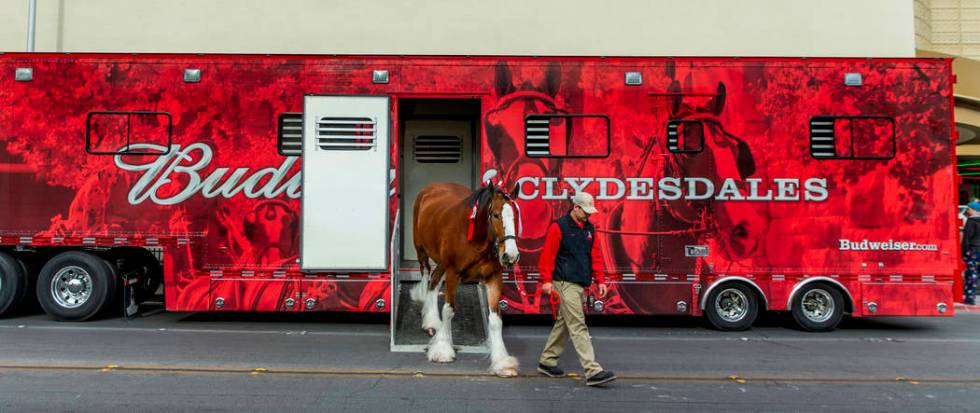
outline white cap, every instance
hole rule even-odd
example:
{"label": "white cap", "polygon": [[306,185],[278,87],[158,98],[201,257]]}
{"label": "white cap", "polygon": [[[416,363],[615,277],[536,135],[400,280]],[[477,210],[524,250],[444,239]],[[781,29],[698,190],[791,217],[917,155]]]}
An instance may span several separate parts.
{"label": "white cap", "polygon": [[593,214],[598,213],[598,211],[594,205],[594,200],[592,195],[586,192],[577,192],[572,198],[573,204],[581,207],[586,213]]}

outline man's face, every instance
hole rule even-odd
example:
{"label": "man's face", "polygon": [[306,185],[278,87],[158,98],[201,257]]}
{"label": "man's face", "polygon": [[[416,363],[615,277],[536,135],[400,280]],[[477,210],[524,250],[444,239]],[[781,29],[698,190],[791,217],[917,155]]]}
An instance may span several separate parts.
{"label": "man's face", "polygon": [[572,217],[578,221],[583,222],[588,220],[591,214],[587,214],[582,207],[578,205],[574,205],[571,213]]}

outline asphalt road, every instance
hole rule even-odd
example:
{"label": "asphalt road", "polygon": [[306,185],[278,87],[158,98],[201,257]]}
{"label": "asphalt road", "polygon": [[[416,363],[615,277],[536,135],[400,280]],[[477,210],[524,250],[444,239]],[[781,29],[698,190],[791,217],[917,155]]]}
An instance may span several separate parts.
{"label": "asphalt road", "polygon": [[[0,411],[282,411],[286,409],[312,409],[316,411],[564,411],[585,409],[775,411],[980,411],[980,313],[962,313],[954,318],[891,318],[846,320],[836,332],[816,334],[794,330],[779,317],[768,318],[746,333],[724,333],[706,329],[696,320],[682,317],[593,320],[592,332],[599,361],[621,377],[614,385],[604,389],[586,388],[579,377],[548,379],[535,374],[536,358],[548,332],[548,319],[505,319],[504,337],[510,351],[522,361],[522,378],[500,379],[487,375],[488,360],[480,355],[462,354],[454,364],[430,364],[422,354],[388,352],[387,318],[341,315],[176,314],[157,312],[132,321],[113,318],[84,323],[59,323],[37,314],[0,319]],[[569,372],[579,371],[574,353],[567,353],[561,364]]]}

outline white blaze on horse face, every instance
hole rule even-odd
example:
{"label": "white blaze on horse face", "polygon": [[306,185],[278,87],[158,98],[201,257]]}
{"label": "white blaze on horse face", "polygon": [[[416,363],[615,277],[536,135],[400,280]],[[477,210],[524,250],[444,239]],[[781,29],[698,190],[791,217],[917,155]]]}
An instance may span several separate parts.
{"label": "white blaze on horse face", "polygon": [[[511,203],[504,203],[501,214],[504,228],[504,235],[508,237],[516,237],[515,213]],[[505,254],[509,257],[513,257],[515,263],[519,253],[516,240],[512,238],[505,241]]]}

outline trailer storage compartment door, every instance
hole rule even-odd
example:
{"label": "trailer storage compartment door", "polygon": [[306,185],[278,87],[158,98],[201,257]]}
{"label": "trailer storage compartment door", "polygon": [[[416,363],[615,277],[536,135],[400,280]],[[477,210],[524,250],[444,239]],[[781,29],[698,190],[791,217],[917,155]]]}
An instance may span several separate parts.
{"label": "trailer storage compartment door", "polygon": [[387,269],[389,194],[389,99],[385,96],[305,96],[304,111],[302,171],[302,231],[301,268],[306,271],[382,271]]}

